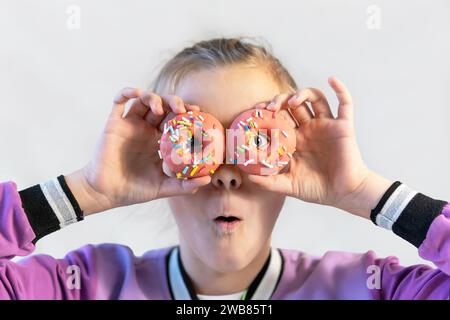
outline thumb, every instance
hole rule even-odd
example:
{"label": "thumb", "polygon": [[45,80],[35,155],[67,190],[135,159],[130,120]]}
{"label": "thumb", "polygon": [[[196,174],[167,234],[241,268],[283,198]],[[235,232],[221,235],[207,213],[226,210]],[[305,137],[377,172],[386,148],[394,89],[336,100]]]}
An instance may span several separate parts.
{"label": "thumb", "polygon": [[162,164],[162,169],[165,175],[169,177],[173,177],[177,176],[175,174],[169,167],[165,161],[163,161]]}
{"label": "thumb", "polygon": [[187,179],[167,178],[161,183],[160,191],[158,196],[159,198],[168,197],[186,194],[192,194],[196,193],[199,188],[208,185],[211,181],[211,176],[204,176],[202,177]]}

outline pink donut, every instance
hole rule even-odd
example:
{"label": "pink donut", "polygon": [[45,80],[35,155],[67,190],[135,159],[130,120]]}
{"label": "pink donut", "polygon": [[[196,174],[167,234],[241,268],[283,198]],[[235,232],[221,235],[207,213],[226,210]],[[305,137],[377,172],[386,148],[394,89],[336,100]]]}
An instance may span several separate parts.
{"label": "pink donut", "polygon": [[167,165],[171,171],[175,173],[177,178],[182,179],[186,179],[204,176],[213,174],[223,161],[224,153],[224,130],[222,124],[214,117],[207,113],[196,111],[190,111],[183,114],[179,114],[164,124],[163,133],[160,142],[160,156]]}
{"label": "pink donut", "polygon": [[[296,148],[296,141],[295,130],[286,119],[280,116],[278,112],[273,112],[266,109],[252,109],[244,112],[237,117],[229,128],[235,130],[235,135],[232,141],[227,133],[227,162],[235,161],[241,170],[250,174],[259,175],[273,175],[278,173],[287,166]],[[229,145],[234,146],[234,154],[230,155],[230,150]]]}

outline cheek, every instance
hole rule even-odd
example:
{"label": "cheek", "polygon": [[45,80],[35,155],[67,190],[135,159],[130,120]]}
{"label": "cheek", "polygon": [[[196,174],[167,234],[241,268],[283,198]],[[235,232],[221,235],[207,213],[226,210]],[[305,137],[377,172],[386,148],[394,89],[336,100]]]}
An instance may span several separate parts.
{"label": "cheek", "polygon": [[260,199],[260,203],[262,215],[264,229],[268,230],[272,230],[280,213],[282,208],[285,201],[285,197],[281,196],[269,192],[261,194]]}
{"label": "cheek", "polygon": [[246,181],[248,186],[247,192],[243,192],[242,196],[245,202],[241,203],[241,207],[246,209],[247,213],[246,215],[249,223],[248,227],[254,230],[258,229],[266,233],[271,232],[282,208],[286,197],[275,193],[269,192],[260,188],[248,181]]}
{"label": "cheek", "polygon": [[203,213],[204,207],[204,203],[203,197],[196,195],[189,195],[185,196],[170,197],[168,200],[169,205],[179,230],[183,235],[188,236],[193,234],[197,234],[199,229],[201,229],[205,222],[206,217]]}
{"label": "cheek", "polygon": [[185,198],[180,196],[178,197],[171,197],[168,199],[168,203],[171,210],[174,215],[178,215],[179,213],[183,212],[183,206],[189,203],[189,202],[182,198]]}
{"label": "cheek", "polygon": [[185,196],[178,196],[176,197],[172,197],[168,199],[169,206],[176,221],[178,226],[180,229],[187,228],[191,225],[193,220],[195,220],[192,216],[194,212],[197,212],[196,207],[197,207],[197,203],[193,197]]}

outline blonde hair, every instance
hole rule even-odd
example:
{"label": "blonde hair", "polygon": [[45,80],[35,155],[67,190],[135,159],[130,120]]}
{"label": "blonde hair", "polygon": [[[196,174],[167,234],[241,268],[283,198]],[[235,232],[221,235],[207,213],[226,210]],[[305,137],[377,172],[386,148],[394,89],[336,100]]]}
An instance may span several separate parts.
{"label": "blonde hair", "polygon": [[268,45],[265,45],[260,41],[253,38],[240,37],[238,38],[220,38],[197,42],[192,46],[184,49],[168,61],[162,68],[153,83],[153,92],[160,94],[164,92],[170,94],[174,93],[178,84],[184,77],[190,73],[204,69],[240,64],[250,66],[266,68],[283,91],[293,92],[297,90],[297,86],[294,80],[287,70],[278,59],[274,57]]}

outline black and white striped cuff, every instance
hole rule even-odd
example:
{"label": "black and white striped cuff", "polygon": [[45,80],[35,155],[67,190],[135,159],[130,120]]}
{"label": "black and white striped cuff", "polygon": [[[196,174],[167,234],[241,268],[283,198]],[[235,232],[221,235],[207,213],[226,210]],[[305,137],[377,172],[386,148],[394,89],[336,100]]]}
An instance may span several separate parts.
{"label": "black and white striped cuff", "polygon": [[376,207],[371,213],[371,220],[377,225],[386,229],[391,230],[396,234],[411,243],[417,247],[421,245],[425,238],[430,226],[433,221],[442,211],[447,202],[430,198],[412,189],[397,180],[385,193]]}
{"label": "black and white striped cuff", "polygon": [[50,233],[60,229],[70,224],[83,220],[83,213],[78,203],[69,188],[62,174],[58,177],[53,179],[31,187],[19,192],[21,199],[23,208],[27,216],[31,226],[36,236],[34,243],[41,238]]}

